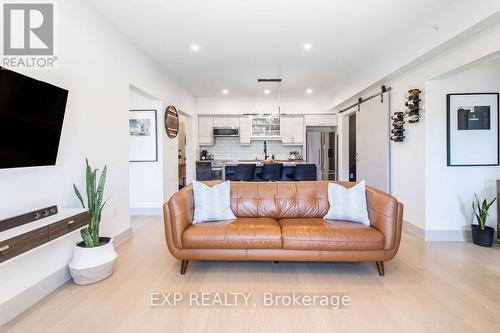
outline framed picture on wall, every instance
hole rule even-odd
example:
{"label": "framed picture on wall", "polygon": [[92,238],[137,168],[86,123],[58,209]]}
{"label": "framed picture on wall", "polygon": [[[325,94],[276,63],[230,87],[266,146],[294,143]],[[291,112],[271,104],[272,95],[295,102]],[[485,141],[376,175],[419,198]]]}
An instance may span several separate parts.
{"label": "framed picture on wall", "polygon": [[157,110],[130,110],[129,115],[129,162],[157,162],[158,160],[157,120]]}
{"label": "framed picture on wall", "polygon": [[500,164],[499,155],[499,93],[463,93],[459,94],[447,94],[447,166],[496,166]]}

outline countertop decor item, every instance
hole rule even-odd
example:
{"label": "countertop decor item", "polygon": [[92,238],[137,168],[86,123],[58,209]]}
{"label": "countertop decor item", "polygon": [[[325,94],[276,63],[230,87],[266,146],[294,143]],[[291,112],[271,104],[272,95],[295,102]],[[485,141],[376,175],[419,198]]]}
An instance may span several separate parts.
{"label": "countertop decor item", "polygon": [[107,171],[107,166],[104,167],[98,179],[98,169],[92,170],[86,158],[86,183],[87,207],[85,207],[84,199],[75,184],[73,185],[75,193],[84,208],[88,208],[88,226],[81,230],[81,234],[83,241],[76,244],[72,260],[69,264],[70,272],[73,279],[76,284],[83,285],[94,283],[102,280],[108,277],[112,274],[117,255],[113,246],[113,239],[106,237],[100,237],[99,232],[102,211],[108,199],[103,201],[105,184]]}
{"label": "countertop decor item", "polygon": [[495,198],[489,203],[485,198],[481,203],[476,194],[475,197],[475,202],[472,203],[472,207],[478,224],[471,224],[472,234],[474,244],[485,247],[490,247],[492,246],[495,229],[486,225],[488,216],[489,214],[489,210],[494,202],[495,202],[496,198]]}
{"label": "countertop decor item", "polygon": [[165,129],[168,137],[170,138],[174,138],[177,136],[179,128],[179,116],[176,107],[171,105],[171,106],[166,107],[164,123],[165,121]]}

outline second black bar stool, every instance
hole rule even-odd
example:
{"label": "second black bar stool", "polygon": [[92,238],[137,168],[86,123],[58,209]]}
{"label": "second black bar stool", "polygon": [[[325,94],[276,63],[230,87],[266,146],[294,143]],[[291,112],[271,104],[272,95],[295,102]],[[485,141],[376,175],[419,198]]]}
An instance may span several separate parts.
{"label": "second black bar stool", "polygon": [[262,180],[269,181],[273,181],[280,180],[282,177],[283,164],[281,163],[264,163],[262,169]]}
{"label": "second black bar stool", "polygon": [[294,180],[299,181],[315,181],[317,180],[317,176],[316,171],[317,171],[316,166],[315,164],[297,164],[295,168],[294,176]]}
{"label": "second black bar stool", "polygon": [[242,181],[250,181],[254,180],[256,165],[254,164],[238,164],[236,167],[236,172],[234,178],[235,180]]}

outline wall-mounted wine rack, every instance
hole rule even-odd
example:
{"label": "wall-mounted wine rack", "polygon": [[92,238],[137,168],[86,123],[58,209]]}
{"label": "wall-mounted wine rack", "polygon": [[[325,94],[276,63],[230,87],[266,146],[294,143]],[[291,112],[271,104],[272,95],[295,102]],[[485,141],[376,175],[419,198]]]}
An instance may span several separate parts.
{"label": "wall-mounted wine rack", "polygon": [[420,118],[420,110],[421,110],[420,106],[421,98],[420,93],[421,95],[422,91],[418,89],[411,89],[410,91],[409,89],[407,96],[407,100],[404,105],[408,108],[404,111],[408,117],[408,122],[410,123],[414,123],[419,122]]}
{"label": "wall-mounted wine rack", "polygon": [[404,113],[402,112],[395,112],[391,117],[393,124],[392,122],[393,127],[391,131],[391,140],[395,142],[400,142],[404,141],[405,136],[404,135],[404,130],[405,132],[404,125],[405,124],[404,117]]}
{"label": "wall-mounted wine rack", "polygon": [[406,99],[405,106],[406,108],[404,112],[395,112],[391,117],[393,127],[391,131],[391,140],[395,142],[403,142],[405,138],[404,132],[405,132],[404,126],[406,118],[408,121],[408,123],[418,123],[421,117],[420,112],[422,108],[420,106],[421,99],[421,95],[422,91],[419,89],[410,89],[406,95]]}

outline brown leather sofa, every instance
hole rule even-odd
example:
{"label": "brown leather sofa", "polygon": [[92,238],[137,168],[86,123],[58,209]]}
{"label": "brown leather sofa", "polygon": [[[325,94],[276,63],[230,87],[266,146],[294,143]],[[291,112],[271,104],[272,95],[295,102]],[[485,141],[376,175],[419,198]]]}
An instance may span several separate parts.
{"label": "brown leather sofa", "polygon": [[[351,222],[322,219],[329,209],[328,196],[328,181],[315,181],[311,182],[231,182],[231,207],[237,218],[231,221],[221,221],[192,224],[194,209],[193,189],[190,185],[175,193],[164,206],[164,219],[166,240],[169,250],[174,257],[181,260],[181,274],[185,273],[189,260],[201,260],[300,261],[375,262],[380,275],[384,275],[383,262],[393,259],[400,245],[403,210],[403,205],[390,195],[369,187],[366,191],[370,226]],[[354,183],[336,182],[346,187],[352,187]],[[211,185],[218,183],[213,181],[204,183]]]}

